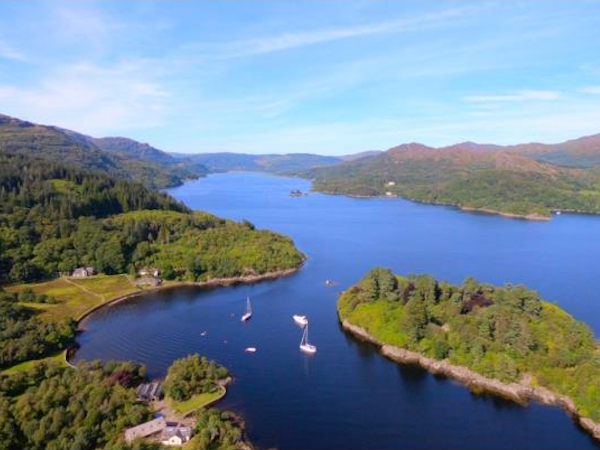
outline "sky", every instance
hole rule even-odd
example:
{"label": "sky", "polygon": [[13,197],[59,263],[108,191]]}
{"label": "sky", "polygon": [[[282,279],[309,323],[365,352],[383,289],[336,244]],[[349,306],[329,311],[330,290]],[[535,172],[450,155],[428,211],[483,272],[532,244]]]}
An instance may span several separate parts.
{"label": "sky", "polygon": [[127,136],[167,151],[187,153],[219,152],[272,153],[304,152],[337,155],[387,148],[409,141],[441,146],[463,141],[508,144],[536,141],[551,143],[600,132],[600,1],[561,1],[316,1],[112,2],[111,1],[0,1],[0,113],[39,123],[56,125],[94,136]]}

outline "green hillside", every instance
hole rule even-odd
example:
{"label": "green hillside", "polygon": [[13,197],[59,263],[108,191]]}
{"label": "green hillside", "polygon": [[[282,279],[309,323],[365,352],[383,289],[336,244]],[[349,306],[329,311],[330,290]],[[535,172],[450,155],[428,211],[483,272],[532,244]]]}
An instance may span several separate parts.
{"label": "green hillside", "polygon": [[533,217],[548,217],[553,210],[574,211],[600,213],[600,178],[596,169],[586,170],[571,169],[535,160],[520,153],[459,147],[436,149],[416,144],[408,144],[391,149],[386,152],[369,158],[345,163],[334,167],[320,168],[305,172],[305,176],[314,179],[314,189],[325,192],[366,196],[389,195],[398,196],[428,203],[443,204],[494,212]]}
{"label": "green hillside", "polygon": [[0,114],[0,154],[17,154],[35,157],[77,168],[107,173],[114,177],[142,182],[147,186],[160,188],[180,185],[185,178],[196,178],[205,174],[206,170],[203,166],[180,161],[159,150],[171,163],[167,163],[162,159],[148,157],[148,152],[136,151],[134,144],[143,145],[130,140],[128,150],[122,150],[111,140],[99,140],[77,133],[59,128],[32,123]]}

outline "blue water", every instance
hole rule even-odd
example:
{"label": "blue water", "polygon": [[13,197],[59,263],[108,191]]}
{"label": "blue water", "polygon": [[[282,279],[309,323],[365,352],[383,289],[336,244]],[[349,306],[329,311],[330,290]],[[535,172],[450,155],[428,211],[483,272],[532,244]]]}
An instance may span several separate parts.
{"label": "blue water", "polygon": [[[544,298],[556,302],[600,333],[599,253],[600,216],[559,215],[550,222],[533,222],[459,211],[453,208],[417,204],[399,199],[358,199],[314,193],[298,198],[288,196],[291,189],[310,190],[310,184],[304,180],[249,173],[216,174],[169,191],[191,207],[236,220],[248,219],[261,228],[267,228],[289,235],[309,258],[301,271],[291,277],[252,285],[212,289],[184,288],[157,293],[100,310],[86,321],[76,359],[134,359],[146,364],[152,377],[163,376],[174,359],[196,351],[227,365],[236,378],[221,406],[241,412],[246,418],[249,436],[258,446],[291,449],[568,449],[600,448],[561,409],[533,404],[526,408],[487,396],[475,396],[454,382],[431,375],[415,367],[401,366],[382,358],[371,345],[358,342],[339,328],[336,312],[337,293],[359,279],[373,266],[387,266],[399,273],[427,273],[456,283],[471,275],[491,284],[523,283],[539,291]],[[292,314],[307,314],[310,319],[310,340],[319,347],[317,355],[308,358],[297,350],[302,331],[291,320]],[[247,324],[239,323],[247,294],[252,297],[254,316]],[[250,356],[243,351],[246,346],[258,346],[258,353]],[[333,279],[337,285],[326,288],[324,279]]]}

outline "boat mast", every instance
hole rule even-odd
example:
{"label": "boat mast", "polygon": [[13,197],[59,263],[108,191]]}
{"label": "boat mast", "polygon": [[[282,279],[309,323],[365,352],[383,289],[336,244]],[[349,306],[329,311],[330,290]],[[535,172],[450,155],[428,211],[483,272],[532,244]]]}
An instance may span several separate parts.
{"label": "boat mast", "polygon": [[308,325],[306,325],[303,332],[301,343],[301,345],[306,345],[308,341]]}

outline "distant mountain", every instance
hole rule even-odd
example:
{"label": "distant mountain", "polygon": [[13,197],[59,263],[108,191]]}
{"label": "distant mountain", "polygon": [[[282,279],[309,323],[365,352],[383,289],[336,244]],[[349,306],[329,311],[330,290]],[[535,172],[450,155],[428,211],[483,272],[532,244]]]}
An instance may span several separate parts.
{"label": "distant mountain", "polygon": [[275,154],[254,155],[250,154],[221,152],[222,153],[209,153],[188,155],[186,154],[171,154],[178,158],[184,158],[204,165],[210,172],[245,171],[258,171],[276,173],[293,173],[319,167],[329,166],[341,163],[342,159],[338,157],[299,153],[281,155]]}
{"label": "distant mountain", "polygon": [[168,153],[158,149],[146,143],[141,143],[132,139],[123,137],[110,137],[96,138],[68,130],[61,130],[80,141],[96,147],[103,151],[113,154],[125,159],[131,159],[144,161],[160,167],[164,170],[168,170],[172,176],[177,177],[180,181],[174,184],[181,184],[182,179],[198,178],[207,174],[208,172],[207,168],[200,163],[191,160],[187,158],[177,158]]}
{"label": "distant mountain", "polygon": [[508,151],[523,154],[539,161],[549,162],[560,166],[579,168],[587,168],[600,166],[600,134],[596,134],[555,144],[529,143],[505,146],[490,144],[480,144],[472,142],[465,142],[446,147],[444,149],[461,149],[480,150],[493,152],[500,151]]}
{"label": "distant mountain", "polygon": [[540,144],[529,144],[507,147],[488,144],[463,143],[441,148],[434,148],[417,143],[403,144],[371,157],[350,161],[331,167],[313,169],[305,172],[304,176],[314,179],[314,188],[326,192],[368,196],[383,195],[399,196],[429,203],[454,205],[459,207],[533,218],[549,217],[551,210],[564,210],[600,213],[600,168],[577,169],[547,161],[549,155],[554,155],[548,147],[561,148],[573,161],[582,162],[584,157],[591,161],[600,156],[600,149],[596,150],[595,137],[589,137],[551,146]]}
{"label": "distant mountain", "polygon": [[201,163],[211,172],[244,171],[255,171],[286,174],[295,174],[318,167],[328,167],[338,165],[346,161],[351,161],[363,158],[367,158],[382,153],[374,150],[354,154],[339,156],[328,156],[306,153],[276,154],[258,154],[260,155],[226,152],[192,154],[170,153],[177,158],[184,158]]}
{"label": "distant mountain", "polygon": [[571,140],[557,144],[546,144],[534,143],[518,145],[506,148],[509,150],[522,153],[538,160],[568,167],[576,167],[583,168],[596,167],[600,166],[600,134],[596,134]]}
{"label": "distant mountain", "polygon": [[107,152],[125,155],[138,159],[159,164],[172,164],[176,161],[171,155],[161,150],[157,149],[146,143],[141,143],[132,139],[121,137],[110,137],[96,138],[84,136],[87,140],[100,149]]}
{"label": "distant mountain", "polygon": [[382,153],[382,151],[380,150],[373,150],[369,151],[366,151],[354,154],[344,155],[339,158],[343,161],[353,161],[359,159],[372,157]]}
{"label": "distant mountain", "polygon": [[173,158],[168,154],[152,147],[126,138],[95,138],[72,131],[56,127],[37,124],[0,114],[0,152],[8,154],[21,154],[43,158],[50,161],[59,162],[77,168],[108,173],[116,177],[140,181],[151,187],[166,187],[180,185],[185,178],[196,178],[205,174],[206,170],[203,166],[189,161]]}

